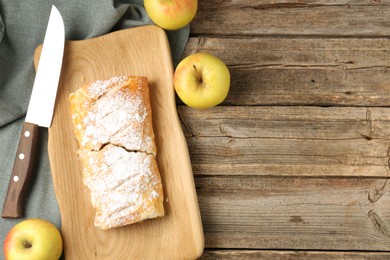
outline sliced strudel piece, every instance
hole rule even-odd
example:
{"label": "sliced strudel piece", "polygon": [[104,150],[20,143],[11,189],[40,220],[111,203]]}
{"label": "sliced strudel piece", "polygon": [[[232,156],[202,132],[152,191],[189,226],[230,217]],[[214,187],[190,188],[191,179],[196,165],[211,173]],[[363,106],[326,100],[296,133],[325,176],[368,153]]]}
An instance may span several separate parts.
{"label": "sliced strudel piece", "polygon": [[149,153],[156,154],[156,149],[152,124],[152,113],[150,104],[149,89],[146,77],[133,77],[123,76],[121,77],[114,77],[104,81],[99,80],[85,85],[70,96],[72,119],[75,131],[75,134],[81,149],[92,150],[98,150],[104,145],[110,143],[123,147],[128,150],[137,150]]}

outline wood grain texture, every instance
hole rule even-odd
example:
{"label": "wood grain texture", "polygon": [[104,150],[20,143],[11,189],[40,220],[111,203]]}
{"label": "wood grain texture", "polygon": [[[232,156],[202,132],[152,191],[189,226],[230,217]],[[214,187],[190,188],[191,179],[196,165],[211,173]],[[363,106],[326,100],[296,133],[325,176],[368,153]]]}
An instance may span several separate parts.
{"label": "wood grain texture", "polygon": [[390,16],[390,5],[389,1],[327,1],[320,0],[316,1],[270,1],[272,0],[262,1],[241,0],[237,1],[211,0],[209,1],[199,1],[199,10],[193,23],[192,30],[193,34],[236,35],[310,35],[323,36],[329,35],[352,36],[388,36],[390,32],[390,26],[388,17]]}
{"label": "wood grain texture", "polygon": [[231,91],[222,106],[206,110],[196,110],[180,105],[178,111],[189,147],[205,231],[205,251],[202,259],[389,259],[389,173],[389,166],[390,42],[390,1],[348,1],[289,1],[211,0],[199,2],[199,10],[191,26],[191,37],[185,50],[184,57],[196,52],[209,52],[225,61],[232,74]]}
{"label": "wood grain texture", "polygon": [[200,111],[183,106],[179,106],[178,111],[188,143],[194,172],[197,175],[252,175],[285,176],[322,176],[389,177],[390,123],[390,108],[331,107],[327,108],[313,107],[237,106],[222,106]]}
{"label": "wood grain texture", "polygon": [[231,88],[228,96],[224,103],[226,105],[313,105],[328,106],[332,105],[371,106],[386,106],[390,104],[390,39],[386,38],[368,39],[354,39],[332,38],[321,39],[311,38],[280,38],[276,37],[234,38],[192,37],[185,50],[184,57],[196,52],[205,52],[210,53],[222,59],[228,66],[232,77]]}
{"label": "wood grain texture", "polygon": [[209,248],[233,248],[282,249],[350,250],[389,251],[390,247],[390,191],[389,178],[378,179],[332,178],[309,178],[242,176],[237,177],[222,176],[218,177],[196,177],[196,184],[205,232],[205,246]]}
{"label": "wood grain texture", "polygon": [[[62,73],[52,126],[49,131],[49,139],[48,148],[55,192],[61,212],[65,257],[71,259],[172,259],[195,258],[202,254],[204,241],[197,197],[186,142],[178,120],[175,104],[172,63],[167,39],[164,31],[156,26],[147,26],[115,32],[98,38],[81,41],[71,41],[66,43]],[[156,144],[158,149],[157,162],[162,177],[165,199],[165,217],[127,226],[104,231],[93,226],[95,213],[90,202],[89,193],[82,183],[82,167],[76,156],[77,145],[72,128],[70,114],[69,94],[86,83],[99,79],[106,79],[118,75],[135,75],[146,76],[149,82]]]}
{"label": "wood grain texture", "polygon": [[367,259],[374,260],[381,260],[390,258],[390,252],[341,252],[319,251],[287,251],[255,250],[205,250],[204,254],[202,255],[201,259],[205,260],[208,259],[253,259],[276,260],[302,260],[306,259],[315,260],[337,260],[344,259],[363,260]]}

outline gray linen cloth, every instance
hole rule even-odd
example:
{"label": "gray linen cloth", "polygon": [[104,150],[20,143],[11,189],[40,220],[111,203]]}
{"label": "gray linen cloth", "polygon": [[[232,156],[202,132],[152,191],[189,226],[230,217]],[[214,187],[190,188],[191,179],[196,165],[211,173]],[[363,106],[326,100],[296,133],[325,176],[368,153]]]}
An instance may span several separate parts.
{"label": "gray linen cloth", "polygon": [[[66,40],[78,40],[90,38],[102,35],[114,30],[118,30],[152,23],[145,12],[142,0],[115,1],[111,0],[86,0],[82,1],[76,0],[59,1],[35,0],[0,0],[0,143],[0,210],[2,211],[3,204],[6,194],[21,130],[28,105],[35,74],[33,63],[33,54],[36,47],[42,44],[52,4],[56,5],[62,15],[65,24]],[[47,149],[47,130],[42,128],[39,137],[38,159],[34,171],[34,180],[29,190],[28,197],[24,206],[25,216],[21,219],[6,219],[0,218],[0,247],[2,247],[6,234],[15,224],[27,218],[42,218],[50,221],[60,228],[61,224],[60,214],[53,188]],[[189,35],[189,26],[180,30],[167,32],[172,54],[174,65],[176,65],[180,59]],[[4,256],[0,252],[0,259]]]}

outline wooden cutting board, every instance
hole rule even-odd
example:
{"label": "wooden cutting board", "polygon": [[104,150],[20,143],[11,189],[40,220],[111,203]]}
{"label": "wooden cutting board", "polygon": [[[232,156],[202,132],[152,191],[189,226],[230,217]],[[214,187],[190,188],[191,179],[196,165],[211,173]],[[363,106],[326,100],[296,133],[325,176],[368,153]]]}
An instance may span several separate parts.
{"label": "wooden cutting board", "polygon": [[[62,218],[62,232],[64,243],[64,254],[67,259],[195,259],[203,253],[204,240],[201,220],[188,149],[181,127],[176,109],[173,82],[173,69],[168,41],[165,32],[158,27],[152,25],[119,31],[92,39],[66,42],[65,47],[63,66],[52,125],[49,131],[48,149],[54,187]],[[162,177],[165,196],[165,204],[166,216],[159,219],[148,220],[140,223],[105,231],[95,228],[93,223],[95,212],[90,203],[89,192],[82,183],[82,167],[76,156],[77,144],[73,134],[68,99],[69,94],[88,82],[100,79],[105,79],[117,75],[136,75],[147,76],[150,87],[154,129],[158,151],[157,161]],[[35,65],[39,59],[41,48],[37,48],[35,55]]]}

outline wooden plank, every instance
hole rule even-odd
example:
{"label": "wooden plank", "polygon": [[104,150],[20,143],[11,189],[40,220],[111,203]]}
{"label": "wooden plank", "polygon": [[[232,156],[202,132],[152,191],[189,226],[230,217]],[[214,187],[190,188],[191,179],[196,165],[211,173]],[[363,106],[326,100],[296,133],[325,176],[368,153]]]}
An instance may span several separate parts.
{"label": "wooden plank", "polygon": [[227,38],[205,37],[190,37],[184,52],[185,56],[197,52],[210,52],[223,58],[226,63],[232,67],[304,67],[334,67],[347,70],[371,67],[389,66],[390,53],[389,49],[390,43],[390,38],[364,38],[360,39],[342,38],[287,38],[275,37]]}
{"label": "wooden plank", "polygon": [[390,252],[342,252],[320,251],[288,251],[254,250],[205,250],[205,251],[201,258],[205,260],[208,259],[262,259],[269,260],[267,259],[278,260],[286,259],[293,260],[305,259],[316,260],[346,259],[361,260],[369,259],[372,260],[377,260],[390,259]]}
{"label": "wooden plank", "polygon": [[201,110],[192,109],[185,106],[178,106],[178,112],[188,143],[194,174],[199,175],[261,175],[284,176],[352,176],[389,177],[390,121],[390,108],[326,107],[267,107],[219,106],[211,109]]}
{"label": "wooden plank", "polygon": [[192,32],[196,34],[253,35],[331,35],[354,36],[388,36],[390,33],[390,10],[389,1],[384,0],[380,1],[286,1],[279,0],[277,1],[262,1],[240,0],[232,1],[210,0],[208,1],[199,1],[199,10],[192,24]]}
{"label": "wooden plank", "polygon": [[357,250],[390,251],[390,186],[388,178],[299,178],[261,177],[257,176],[221,177],[196,177],[196,183],[205,234],[205,248],[236,248],[310,250]]}
{"label": "wooden plank", "polygon": [[184,57],[196,52],[207,52],[221,58],[228,66],[231,72],[232,80],[230,92],[224,104],[229,105],[322,105],[387,106],[390,102],[390,39],[381,38],[377,39],[318,39],[256,38],[241,39],[229,38],[211,38],[197,37],[191,38],[185,50]]}

